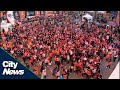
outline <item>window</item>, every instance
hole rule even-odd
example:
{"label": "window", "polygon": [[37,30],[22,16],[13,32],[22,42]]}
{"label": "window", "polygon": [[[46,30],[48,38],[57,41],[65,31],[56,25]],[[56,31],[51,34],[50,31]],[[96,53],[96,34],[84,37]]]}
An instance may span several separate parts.
{"label": "window", "polygon": [[57,12],[57,11],[53,11],[55,15]]}
{"label": "window", "polygon": [[41,11],[41,15],[45,15],[45,11]]}
{"label": "window", "polygon": [[20,15],[19,17],[19,11],[13,11],[14,17],[15,19],[19,19]]}
{"label": "window", "polygon": [[35,11],[27,11],[27,16],[35,16]]}

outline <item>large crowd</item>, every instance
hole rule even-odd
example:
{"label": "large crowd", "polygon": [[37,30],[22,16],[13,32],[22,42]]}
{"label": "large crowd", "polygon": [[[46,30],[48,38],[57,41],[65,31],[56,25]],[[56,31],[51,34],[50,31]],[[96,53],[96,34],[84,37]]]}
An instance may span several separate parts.
{"label": "large crowd", "polygon": [[5,50],[10,53],[16,58],[22,62],[29,68],[37,75],[42,79],[48,78],[47,77],[47,72],[46,68],[49,67],[54,66],[54,67],[51,71],[54,78],[59,79],[69,79],[69,75],[73,73],[80,75],[81,75],[81,78],[86,79],[102,79],[102,76],[100,72],[100,65],[103,60],[104,60],[108,63],[107,67],[110,68],[111,64],[118,58],[119,52],[119,42],[120,44],[119,38],[118,27],[109,26],[103,23],[99,22],[99,24],[96,24],[96,22],[87,22],[86,18],[84,22],[82,22],[78,21],[75,19],[81,17],[74,12],[67,16],[59,15],[52,17],[46,17],[44,16],[29,18],[23,21],[22,24],[16,24],[13,28],[13,29],[6,32],[3,29],[1,33],[0,47],[1,47]]}

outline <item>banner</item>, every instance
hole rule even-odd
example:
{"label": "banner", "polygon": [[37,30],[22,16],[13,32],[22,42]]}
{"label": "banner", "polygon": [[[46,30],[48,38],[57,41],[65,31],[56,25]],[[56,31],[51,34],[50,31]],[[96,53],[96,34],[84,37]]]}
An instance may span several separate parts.
{"label": "banner", "polygon": [[25,19],[26,16],[25,11],[19,11],[20,19]]}
{"label": "banner", "polygon": [[47,16],[54,16],[54,15],[53,11],[46,11],[45,14]]}
{"label": "banner", "polygon": [[14,17],[15,19],[19,19],[20,18],[19,11],[13,11]]}
{"label": "banner", "polygon": [[59,15],[62,15],[62,11],[59,11]]}
{"label": "banner", "polygon": [[35,15],[37,16],[40,16],[40,11],[35,11]]}
{"label": "banner", "polygon": [[4,16],[2,11],[1,13],[0,11],[0,17],[3,17]]}
{"label": "banner", "polygon": [[107,14],[106,10],[103,14],[103,17],[106,18]]}

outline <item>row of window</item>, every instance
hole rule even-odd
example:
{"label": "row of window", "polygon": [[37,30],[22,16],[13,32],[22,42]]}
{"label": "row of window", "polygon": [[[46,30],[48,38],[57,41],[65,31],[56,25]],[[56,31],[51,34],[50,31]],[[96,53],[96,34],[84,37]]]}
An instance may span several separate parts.
{"label": "row of window", "polygon": [[[25,11],[26,15],[29,16],[35,15],[35,11]],[[20,15],[19,14],[19,11],[13,11],[16,16]],[[43,15],[45,14],[45,11],[40,11],[40,14]],[[60,12],[56,11],[53,11],[54,14],[58,14]]]}

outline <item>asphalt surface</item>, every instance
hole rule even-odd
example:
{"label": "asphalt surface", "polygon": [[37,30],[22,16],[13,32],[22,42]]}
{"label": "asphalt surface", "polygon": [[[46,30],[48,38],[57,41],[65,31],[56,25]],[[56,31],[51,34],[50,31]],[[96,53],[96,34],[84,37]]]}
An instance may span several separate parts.
{"label": "asphalt surface", "polygon": [[108,63],[104,60],[103,62],[102,60],[100,67],[100,71],[102,75],[103,80],[104,79],[108,79],[111,74],[115,68],[118,62],[112,63],[111,68],[110,69],[106,68],[107,64]]}

